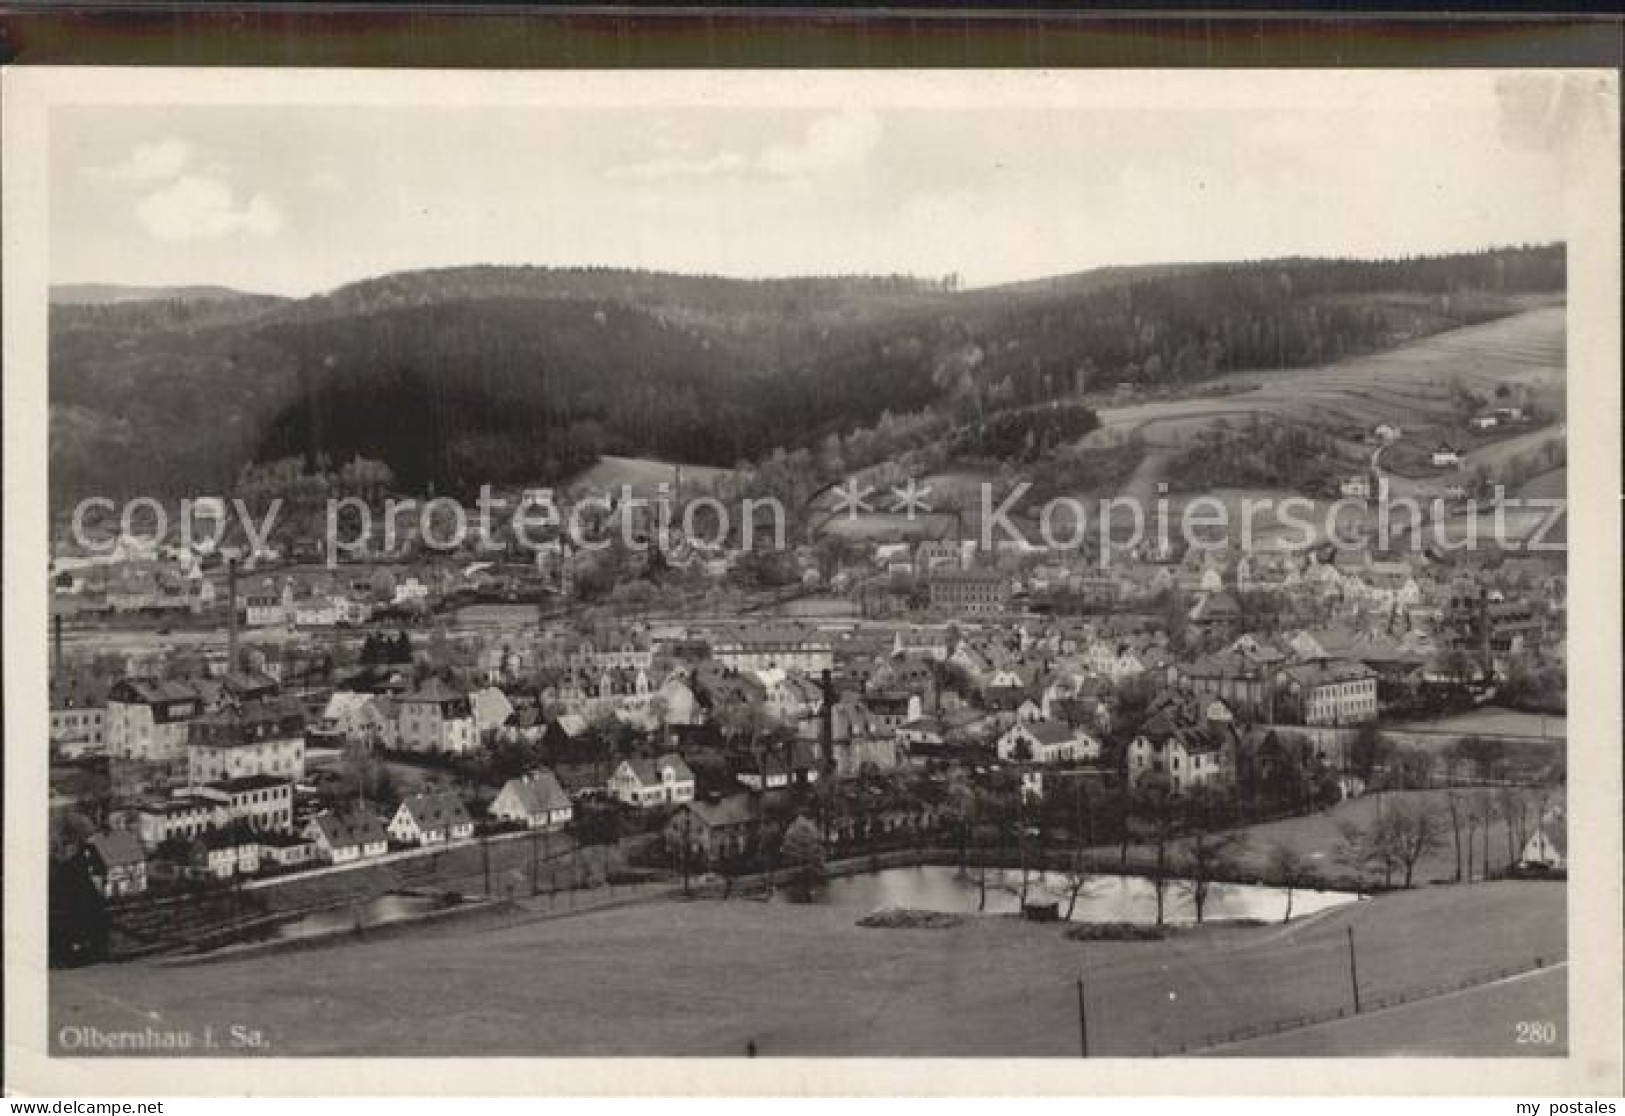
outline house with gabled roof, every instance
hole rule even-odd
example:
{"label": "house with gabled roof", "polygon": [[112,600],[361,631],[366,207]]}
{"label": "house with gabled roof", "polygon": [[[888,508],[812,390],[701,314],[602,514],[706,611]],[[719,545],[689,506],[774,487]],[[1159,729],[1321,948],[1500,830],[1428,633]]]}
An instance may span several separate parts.
{"label": "house with gabled roof", "polygon": [[260,838],[246,823],[237,822],[218,829],[208,830],[194,838],[189,849],[193,869],[217,879],[229,879],[235,876],[256,874],[260,868]]}
{"label": "house with gabled roof", "polygon": [[1555,872],[1565,872],[1567,865],[1567,843],[1566,812],[1562,807],[1551,809],[1541,820],[1534,833],[1525,844],[1520,857],[1520,865],[1525,868],[1535,868]]}
{"label": "house with gabled roof", "polygon": [[1432,452],[1430,458],[1431,465],[1436,468],[1453,467],[1460,466],[1463,460],[1459,451],[1447,443],[1441,442]]}
{"label": "house with gabled roof", "polygon": [[996,747],[1000,760],[1048,764],[1098,761],[1103,753],[1100,741],[1082,729],[1054,720],[1041,720],[1033,723],[1018,722],[999,737]]}
{"label": "house with gabled roof", "polygon": [[110,898],[139,894],[145,891],[147,886],[146,858],[139,842],[130,832],[117,830],[110,832],[96,834],[87,840],[84,847],[86,866],[92,879],[105,897]]}
{"label": "house with gabled roof", "polygon": [[195,784],[257,776],[272,776],[293,781],[304,777],[306,766],[306,717],[301,703],[288,697],[229,705],[192,721],[188,727],[188,778]]}
{"label": "house with gabled roof", "polygon": [[321,726],[324,730],[341,735],[348,741],[372,747],[381,746],[388,742],[391,718],[387,716],[378,696],[364,691],[338,690],[330,695],[321,718]]}
{"label": "house with gabled roof", "polygon": [[357,809],[346,811],[325,811],[310,819],[304,827],[303,835],[315,845],[318,858],[334,864],[344,864],[388,853],[388,834],[379,819],[369,812]]}
{"label": "house with gabled roof", "polygon": [[447,754],[465,754],[474,750],[479,742],[473,710],[468,695],[457,692],[436,676],[418,688],[396,698],[395,740],[398,747],[407,751]]}
{"label": "house with gabled roof", "polygon": [[607,789],[611,796],[630,805],[644,808],[664,804],[690,802],[694,799],[695,775],[678,753],[668,752],[655,759],[631,758],[622,761],[607,781]]}
{"label": "house with gabled roof", "polygon": [[1225,651],[1206,655],[1180,668],[1178,672],[1181,682],[1195,691],[1221,698],[1235,708],[1257,715],[1267,708],[1271,683],[1270,668],[1239,652]]}
{"label": "house with gabled roof", "polygon": [[776,746],[769,746],[756,753],[739,757],[735,763],[734,776],[739,782],[756,790],[776,790],[795,785],[810,785],[817,782],[819,763],[816,749],[812,742],[802,739],[793,739]]}
{"label": "house with gabled roof", "polygon": [[401,843],[425,846],[446,843],[471,837],[474,830],[473,823],[461,799],[454,791],[413,794],[400,804],[388,826],[389,837]]}
{"label": "house with gabled roof", "polygon": [[763,795],[756,793],[741,793],[713,801],[701,800],[684,803],[667,821],[664,831],[666,847],[688,853],[691,863],[715,863],[720,860],[730,860],[744,855],[751,850],[763,821]]}
{"label": "house with gabled roof", "polygon": [[1196,694],[1190,690],[1168,689],[1157,695],[1148,707],[1146,716],[1127,750],[1128,777],[1134,786],[1162,781],[1175,795],[1202,789],[1224,789],[1233,786],[1238,735],[1231,712],[1221,699]]}
{"label": "house with gabled roof", "polygon": [[493,818],[522,824],[531,829],[560,830],[572,820],[573,807],[569,797],[552,771],[544,768],[508,780],[487,811]]}

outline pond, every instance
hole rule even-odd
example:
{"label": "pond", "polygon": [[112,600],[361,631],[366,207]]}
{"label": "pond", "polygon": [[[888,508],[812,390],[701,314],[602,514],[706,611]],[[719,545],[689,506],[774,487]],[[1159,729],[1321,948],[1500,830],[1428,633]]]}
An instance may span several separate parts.
{"label": "pond", "polygon": [[359,920],[362,929],[415,918],[446,907],[439,897],[391,892],[364,903],[313,912],[277,927],[271,937],[279,939],[301,938],[354,930]]}
{"label": "pond", "polygon": [[[975,868],[963,875],[953,866],[916,866],[830,879],[821,899],[825,904],[867,912],[887,908],[904,908],[954,913],[977,913],[981,893]],[[1135,876],[1102,875],[1093,877],[1079,897],[1071,921],[1154,923],[1156,914],[1155,890],[1150,880]],[[1250,919],[1280,921],[1286,909],[1286,890],[1258,884],[1211,884],[1205,915],[1208,920]],[[1017,870],[988,868],[985,914],[1019,913],[1021,873]],[[1357,901],[1352,892],[1295,890],[1292,897],[1292,918]],[[1057,900],[1063,917],[1068,909],[1063,877],[1056,873],[1034,873],[1029,876],[1028,903]],[[1169,884],[1165,894],[1165,920],[1172,923],[1195,921],[1195,911],[1189,896],[1178,884]]]}

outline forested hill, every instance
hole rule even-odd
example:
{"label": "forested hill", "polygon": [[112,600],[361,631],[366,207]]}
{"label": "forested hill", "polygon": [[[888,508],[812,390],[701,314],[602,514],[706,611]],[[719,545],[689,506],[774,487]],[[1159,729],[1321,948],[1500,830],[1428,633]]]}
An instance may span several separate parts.
{"label": "forested hill", "polygon": [[1108,384],[1188,382],[1234,369],[1317,363],[1512,311],[1519,295],[1564,290],[1564,249],[1551,246],[1379,262],[1300,260],[1103,270],[1004,287],[960,290],[953,278],[835,276],[756,281],[606,269],[471,267],[400,273],[304,299],[186,296],[51,306],[51,489],[58,501],[88,494],[181,493],[227,489],[244,464],[301,455],[341,462],[358,454],[388,463],[402,488],[459,491],[473,484],[558,480],[605,451],[724,466],[871,424],[882,414],[938,409],[968,414],[1071,395]]}

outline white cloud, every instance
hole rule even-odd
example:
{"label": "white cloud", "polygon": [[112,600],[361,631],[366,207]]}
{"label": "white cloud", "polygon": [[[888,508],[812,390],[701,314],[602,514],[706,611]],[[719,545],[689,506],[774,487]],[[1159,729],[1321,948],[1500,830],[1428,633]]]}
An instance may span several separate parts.
{"label": "white cloud", "polygon": [[230,187],[217,179],[196,175],[186,175],[143,198],[135,207],[136,216],[143,228],[155,238],[168,241],[216,239],[239,233],[265,238],[276,234],[283,226],[283,215],[273,198],[265,194],[256,194],[240,204]]}
{"label": "white cloud", "polygon": [[874,111],[866,109],[850,109],[819,117],[810,124],[800,142],[792,144],[776,144],[766,150],[759,159],[759,165],[767,172],[786,177],[814,177],[851,169],[864,163],[878,144],[883,130],[882,122]]}
{"label": "white cloud", "polygon": [[128,182],[154,182],[170,179],[180,174],[192,157],[192,147],[185,142],[174,138],[138,145],[123,161],[108,167],[93,167],[85,171],[89,176],[106,180]]}
{"label": "white cloud", "polygon": [[[713,179],[743,176],[764,176],[792,182],[832,176],[862,166],[879,143],[884,127],[880,117],[873,110],[853,108],[816,117],[797,141],[771,144],[753,156],[727,149],[710,156],[672,154],[611,169],[611,178],[649,180],[688,179]],[[663,151],[687,149],[687,143],[656,142]]]}

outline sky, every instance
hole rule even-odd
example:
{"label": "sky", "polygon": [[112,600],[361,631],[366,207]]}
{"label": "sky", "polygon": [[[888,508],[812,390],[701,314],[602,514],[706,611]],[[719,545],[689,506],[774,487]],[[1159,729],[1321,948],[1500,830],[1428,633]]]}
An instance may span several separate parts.
{"label": "sky", "polygon": [[742,276],[847,273],[958,274],[971,286],[1126,264],[1266,258],[1285,255],[1390,256],[1562,239],[1562,163],[1536,125],[1508,111],[1503,79],[1479,73],[1434,76],[1449,86],[1403,87],[1375,71],[1330,83],[1312,73],[1246,98],[1160,95],[1115,83],[1110,98],[945,99],[858,97],[850,80],[822,104],[815,86],[784,105],[720,96],[714,104],[315,104],[56,106],[49,121],[51,281],[214,285],[300,296],[395,270],[478,263],[618,266]]}

